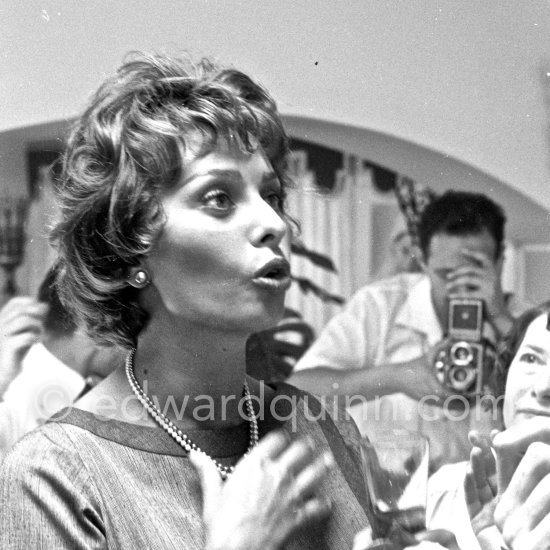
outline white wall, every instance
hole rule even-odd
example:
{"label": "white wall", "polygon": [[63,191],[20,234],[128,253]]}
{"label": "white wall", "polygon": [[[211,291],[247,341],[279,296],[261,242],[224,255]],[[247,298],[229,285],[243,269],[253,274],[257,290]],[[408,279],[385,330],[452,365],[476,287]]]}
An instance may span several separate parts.
{"label": "white wall", "polygon": [[[326,0],[128,0],[124,2],[57,0],[29,1],[3,0],[0,6],[0,131],[70,117],[77,112],[92,89],[117,66],[124,52],[131,49],[187,48],[198,54],[208,54],[252,72],[270,88],[286,114],[344,123],[392,136],[441,152],[531,196],[543,206],[550,209],[548,128],[550,123],[547,70],[550,66],[550,4],[545,0],[504,1],[454,0],[347,0],[343,3]],[[0,165],[1,185],[7,172],[20,171]],[[12,162],[5,152],[0,151],[0,163]]]}

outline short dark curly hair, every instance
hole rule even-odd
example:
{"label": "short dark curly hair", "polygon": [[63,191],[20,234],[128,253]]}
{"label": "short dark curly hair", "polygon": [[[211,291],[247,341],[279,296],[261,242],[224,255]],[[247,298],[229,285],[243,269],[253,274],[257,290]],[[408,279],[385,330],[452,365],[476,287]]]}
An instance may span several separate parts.
{"label": "short dark curly hair", "polygon": [[165,219],[161,203],[161,192],[175,185],[181,177],[183,154],[197,133],[203,138],[199,156],[212,152],[219,140],[236,138],[244,150],[252,152],[259,146],[263,149],[280,181],[284,191],[291,183],[287,170],[288,140],[274,100],[265,89],[245,74],[233,68],[220,68],[206,58],[194,64],[187,55],[148,54],[133,52],[128,55],[115,75],[105,81],[92,98],[88,107],[76,122],[69,138],[64,156],[62,173],[56,185],[61,211],[60,220],[52,231],[51,240],[58,247],[59,259],[57,284],[61,298],[71,312],[80,318],[91,335],[98,340],[128,347],[135,345],[137,336],[146,323],[147,314],[138,302],[138,292],[124,281],[123,274],[147,255],[163,227]]}
{"label": "short dark curly hair", "polygon": [[524,312],[521,316],[516,319],[512,328],[505,338],[500,341],[497,350],[497,357],[495,367],[489,380],[491,390],[495,397],[501,398],[504,397],[507,378],[510,366],[518,350],[531,323],[541,315],[547,315],[549,320],[547,326],[550,332],[550,300],[539,305]]}
{"label": "short dark curly hair", "polygon": [[443,233],[455,236],[462,236],[480,233],[485,229],[492,235],[496,244],[496,260],[502,254],[504,246],[504,232],[506,217],[502,208],[496,203],[484,194],[451,190],[433,198],[423,211],[419,223],[418,229],[419,245],[425,259],[429,258],[429,249],[432,239],[435,234]]}

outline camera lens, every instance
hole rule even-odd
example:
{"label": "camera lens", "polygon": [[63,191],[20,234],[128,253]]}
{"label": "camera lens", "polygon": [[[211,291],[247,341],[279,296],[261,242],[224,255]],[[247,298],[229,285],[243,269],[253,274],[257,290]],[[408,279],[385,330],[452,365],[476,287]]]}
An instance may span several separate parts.
{"label": "camera lens", "polygon": [[460,392],[464,392],[468,390],[473,382],[474,382],[476,377],[476,373],[474,369],[466,367],[452,367],[449,371],[449,380],[451,388],[456,391]]}
{"label": "camera lens", "polygon": [[452,346],[450,350],[450,356],[453,363],[458,366],[466,366],[471,365],[474,358],[474,354],[471,345],[467,342],[463,341],[459,341]]}
{"label": "camera lens", "polygon": [[464,381],[467,377],[467,373],[465,369],[455,369],[453,373],[453,378],[455,382],[464,382]]}

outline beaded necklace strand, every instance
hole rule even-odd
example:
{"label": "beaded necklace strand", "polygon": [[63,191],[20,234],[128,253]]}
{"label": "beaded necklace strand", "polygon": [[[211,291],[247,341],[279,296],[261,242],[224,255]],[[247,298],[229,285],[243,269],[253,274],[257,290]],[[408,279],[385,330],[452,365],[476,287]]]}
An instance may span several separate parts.
{"label": "beaded necklace strand", "polygon": [[[131,388],[137,398],[152,418],[158,424],[188,453],[192,450],[203,453],[212,460],[221,476],[225,480],[234,471],[234,466],[225,466],[214,459],[194,443],[163,414],[144,391],[135,377],[133,360],[137,348],[133,348],[129,352],[126,358],[125,367],[127,378]],[[248,455],[258,442],[258,426],[247,381],[245,379],[244,384],[244,394],[249,425],[249,446],[244,456]]]}

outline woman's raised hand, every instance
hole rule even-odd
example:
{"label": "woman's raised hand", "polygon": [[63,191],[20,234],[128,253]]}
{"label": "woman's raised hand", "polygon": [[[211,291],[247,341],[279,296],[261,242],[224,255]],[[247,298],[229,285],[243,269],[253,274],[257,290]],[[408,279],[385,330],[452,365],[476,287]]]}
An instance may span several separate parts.
{"label": "woman's raised hand", "polygon": [[[492,434],[492,446],[496,455],[496,462],[486,444],[470,440],[479,447],[473,450],[470,469],[465,481],[465,493],[472,524],[480,545],[484,549],[498,549],[507,546],[514,550],[550,550],[550,462],[550,424],[547,417],[538,416],[499,432]],[[490,528],[491,516],[494,527]]]}
{"label": "woman's raised hand", "polygon": [[[497,483],[496,460],[491,447],[490,440],[486,437],[482,437],[476,430],[469,433],[470,442],[473,446],[464,482],[464,490],[466,503],[472,527],[480,545],[484,549],[500,548],[502,539],[495,525],[494,512],[497,500],[496,498],[498,490]],[[496,429],[491,435],[496,435]]]}
{"label": "woman's raised hand", "polygon": [[222,481],[219,473],[210,458],[202,453],[192,451],[189,458],[199,473],[203,494],[203,517],[205,528],[205,549],[210,550],[276,550],[298,528],[330,515],[331,501],[325,496],[318,494],[320,486],[334,464],[334,460],[331,454],[318,455],[311,441],[304,439],[291,442],[283,432],[273,432],[264,437],[253,451],[239,462],[227,481]]}
{"label": "woman's raised hand", "polygon": [[521,461],[506,490],[502,495],[495,510],[495,521],[508,547],[513,550],[548,550],[550,546],[550,445],[541,442],[537,442],[530,445],[525,455]]}
{"label": "woman's raised hand", "polygon": [[498,482],[498,486],[499,494],[502,494],[507,488],[517,468],[531,444],[539,442],[550,444],[550,419],[546,416],[539,415],[520,423],[517,423],[503,431],[496,434],[493,438],[492,445],[496,451]]}

